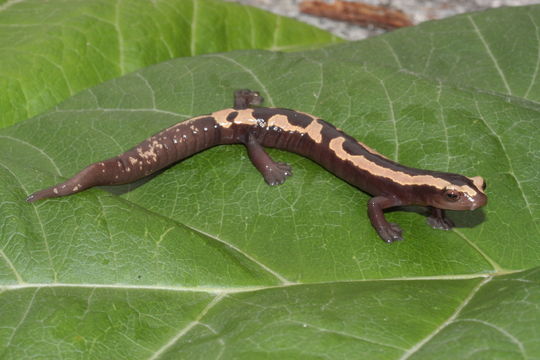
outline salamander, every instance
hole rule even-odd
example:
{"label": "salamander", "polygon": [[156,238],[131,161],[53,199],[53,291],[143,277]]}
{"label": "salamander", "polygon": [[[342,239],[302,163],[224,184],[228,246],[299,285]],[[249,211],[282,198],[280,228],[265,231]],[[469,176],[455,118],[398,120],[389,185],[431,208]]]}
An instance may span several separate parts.
{"label": "salamander", "polygon": [[468,177],[458,174],[412,168],[393,161],[327,122],[313,115],[289,109],[260,107],[263,99],[257,91],[239,90],[235,94],[233,107],[196,117],[176,124],[152,136],[124,153],[109,159],[91,164],[66,181],[28,196],[27,202],[74,194],[94,186],[130,183],[153,173],[198,152],[217,145],[230,144],[244,144],[252,163],[269,185],[280,185],[292,174],[291,167],[285,163],[273,161],[263,147],[282,149],[299,154],[316,162],[340,178],[373,196],[367,204],[368,215],[374,228],[383,240],[388,243],[403,239],[401,227],[384,219],[384,210],[393,207],[411,205],[427,206],[429,210],[428,224],[434,228],[448,230],[455,225],[445,215],[445,210],[474,210],[487,204],[486,182],[480,176]]}

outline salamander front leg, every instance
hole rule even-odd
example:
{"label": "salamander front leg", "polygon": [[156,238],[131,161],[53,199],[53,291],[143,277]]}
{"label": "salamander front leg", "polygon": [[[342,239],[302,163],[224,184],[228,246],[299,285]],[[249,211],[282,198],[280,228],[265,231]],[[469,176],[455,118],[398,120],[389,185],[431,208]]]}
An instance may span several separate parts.
{"label": "salamander front leg", "polygon": [[390,223],[385,219],[383,210],[392,207],[402,205],[398,199],[381,196],[376,196],[369,201],[368,206],[368,214],[373,226],[379,235],[385,242],[390,243],[403,239],[402,234],[402,230],[396,223]]}
{"label": "salamander front leg", "polygon": [[428,207],[430,214],[428,218],[427,217],[427,222],[432,228],[436,229],[449,230],[455,226],[453,222],[445,216],[445,211],[441,209],[433,207]]}
{"label": "salamander front leg", "polygon": [[263,148],[257,141],[254,136],[250,133],[248,140],[245,144],[248,150],[248,154],[250,159],[259,172],[261,173],[268,184],[272,186],[281,184],[285,181],[287,177],[292,175],[292,169],[288,164],[280,162],[273,161]]}

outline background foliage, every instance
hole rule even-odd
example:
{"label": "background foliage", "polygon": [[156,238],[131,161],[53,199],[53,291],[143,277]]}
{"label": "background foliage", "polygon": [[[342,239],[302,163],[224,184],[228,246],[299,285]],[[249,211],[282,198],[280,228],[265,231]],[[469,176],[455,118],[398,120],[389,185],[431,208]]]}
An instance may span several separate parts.
{"label": "background foliage", "polygon": [[155,63],[179,57],[234,50],[258,48],[279,51],[289,51],[318,46],[339,40],[325,32],[284,17],[280,17],[254,8],[214,0],[192,1],[177,0],[155,1],[63,0],[48,1],[33,0],[12,0],[0,5],[0,116],[0,126],[6,126],[41,113],[65,99],[84,89]]}

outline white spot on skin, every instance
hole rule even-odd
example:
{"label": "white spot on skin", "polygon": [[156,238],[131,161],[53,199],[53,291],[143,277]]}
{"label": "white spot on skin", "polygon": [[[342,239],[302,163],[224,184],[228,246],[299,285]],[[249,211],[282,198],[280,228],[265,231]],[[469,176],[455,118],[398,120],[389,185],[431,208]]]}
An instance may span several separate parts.
{"label": "white spot on skin", "polygon": [[138,160],[137,159],[133,157],[129,157],[128,161],[129,160],[131,164],[132,165],[136,164]]}
{"label": "white spot on skin", "polygon": [[148,146],[148,149],[144,151],[141,147],[136,148],[136,150],[139,156],[143,159],[147,160],[147,162],[148,162],[150,158],[152,161],[157,162],[157,155],[155,151],[156,148],[160,149],[162,148],[162,144],[160,144],[157,140],[153,140]]}
{"label": "white spot on skin", "polygon": [[53,188],[53,192],[54,194],[58,194],[58,189],[57,188]]}
{"label": "white spot on skin", "polygon": [[76,192],[79,188],[80,187],[76,186],[71,190],[74,192]]}

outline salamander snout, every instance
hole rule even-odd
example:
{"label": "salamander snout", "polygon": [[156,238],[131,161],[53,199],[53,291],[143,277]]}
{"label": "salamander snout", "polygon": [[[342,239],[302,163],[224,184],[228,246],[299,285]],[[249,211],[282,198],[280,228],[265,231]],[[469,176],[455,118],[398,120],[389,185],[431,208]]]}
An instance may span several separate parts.
{"label": "salamander snout", "polygon": [[487,196],[483,193],[478,193],[472,200],[470,210],[474,210],[481,207],[485,206],[487,203]]}
{"label": "salamander snout", "polygon": [[471,210],[474,210],[481,207],[485,206],[487,203],[487,197],[484,192],[487,186],[485,181],[482,177],[478,176],[477,176],[470,178],[473,184],[476,191],[476,193],[472,198],[472,203]]}

